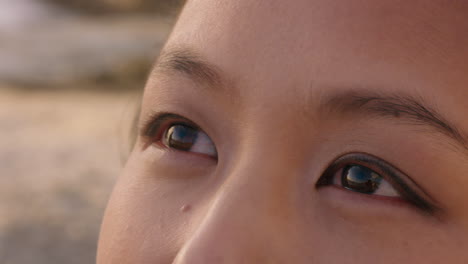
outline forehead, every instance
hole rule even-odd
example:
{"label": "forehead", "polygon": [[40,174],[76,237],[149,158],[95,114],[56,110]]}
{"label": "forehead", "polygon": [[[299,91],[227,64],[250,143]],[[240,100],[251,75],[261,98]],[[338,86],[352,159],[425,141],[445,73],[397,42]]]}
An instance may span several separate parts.
{"label": "forehead", "polygon": [[442,98],[437,104],[447,109],[448,114],[455,116],[460,112],[468,113],[468,109],[463,102],[468,98],[468,63],[468,18],[468,1],[422,1],[358,0],[354,1],[336,0],[299,0],[285,1],[277,0],[239,1],[219,0],[190,0],[184,10],[166,47],[184,46],[194,50],[211,63],[216,64],[229,78],[237,83],[236,89],[247,90],[250,98],[269,93],[281,98],[293,88],[300,87],[299,92],[326,87],[370,87],[374,89],[409,90],[418,95]]}

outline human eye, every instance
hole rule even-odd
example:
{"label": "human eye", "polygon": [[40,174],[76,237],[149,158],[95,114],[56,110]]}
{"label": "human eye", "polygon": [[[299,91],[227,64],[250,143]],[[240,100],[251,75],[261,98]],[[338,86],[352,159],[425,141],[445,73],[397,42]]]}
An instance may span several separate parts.
{"label": "human eye", "polygon": [[402,200],[428,213],[432,213],[436,208],[427,198],[423,198],[425,194],[410,178],[390,164],[378,158],[368,154],[360,153],[351,153],[343,156],[334,161],[325,171],[317,183],[317,187],[331,186],[335,186],[343,190],[348,190],[354,192],[359,195],[367,195],[371,198],[384,198],[398,200]]}
{"label": "human eye", "polygon": [[193,153],[199,154],[216,159],[217,157],[217,151],[215,146],[210,137],[193,122],[186,118],[176,114],[168,113],[164,113],[155,116],[147,126],[145,134],[151,141],[159,146],[172,150]]}

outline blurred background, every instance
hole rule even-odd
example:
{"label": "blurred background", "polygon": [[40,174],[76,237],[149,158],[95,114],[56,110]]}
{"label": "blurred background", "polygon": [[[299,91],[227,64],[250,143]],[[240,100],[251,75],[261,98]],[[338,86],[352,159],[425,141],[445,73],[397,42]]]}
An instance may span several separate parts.
{"label": "blurred background", "polygon": [[139,99],[149,68],[168,35],[183,0],[0,0],[0,264],[19,264],[94,263],[100,222],[111,189],[122,167],[128,147],[129,126],[138,106]]}

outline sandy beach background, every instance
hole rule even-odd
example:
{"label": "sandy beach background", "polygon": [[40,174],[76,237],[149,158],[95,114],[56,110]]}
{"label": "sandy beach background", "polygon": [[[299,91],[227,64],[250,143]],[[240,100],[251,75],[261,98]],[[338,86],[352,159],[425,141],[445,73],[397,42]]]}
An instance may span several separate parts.
{"label": "sandy beach background", "polygon": [[104,208],[112,187],[122,167],[125,153],[128,149],[127,140],[130,121],[135,112],[147,72],[168,34],[173,23],[176,10],[173,3],[158,1],[130,0],[101,1],[71,0],[0,0],[0,223],[0,264],[23,264],[94,263],[99,227]]}

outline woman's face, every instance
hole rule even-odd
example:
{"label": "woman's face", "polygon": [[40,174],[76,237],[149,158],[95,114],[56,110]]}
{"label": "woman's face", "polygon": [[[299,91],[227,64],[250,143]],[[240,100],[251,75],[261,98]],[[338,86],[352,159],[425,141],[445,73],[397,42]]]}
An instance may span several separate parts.
{"label": "woman's face", "polygon": [[463,1],[317,0],[235,0],[189,0],[148,81],[144,95],[137,142],[111,198],[103,224],[97,263],[166,263],[189,264],[232,263],[466,263],[468,258],[468,124],[468,3]]}

